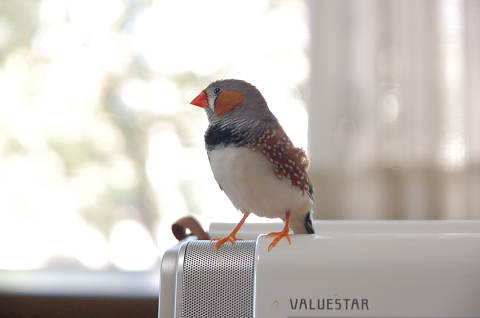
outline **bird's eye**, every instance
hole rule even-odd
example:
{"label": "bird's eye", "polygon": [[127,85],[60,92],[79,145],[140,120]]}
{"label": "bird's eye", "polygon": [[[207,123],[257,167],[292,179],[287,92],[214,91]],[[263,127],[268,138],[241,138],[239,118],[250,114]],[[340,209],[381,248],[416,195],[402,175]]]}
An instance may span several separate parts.
{"label": "bird's eye", "polygon": [[216,95],[220,93],[221,89],[217,87],[217,88],[214,89],[214,92]]}

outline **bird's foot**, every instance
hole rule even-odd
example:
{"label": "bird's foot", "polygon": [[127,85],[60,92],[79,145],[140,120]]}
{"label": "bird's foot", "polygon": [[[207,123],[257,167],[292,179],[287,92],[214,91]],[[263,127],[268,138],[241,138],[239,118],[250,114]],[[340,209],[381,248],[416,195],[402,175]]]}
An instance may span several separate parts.
{"label": "bird's foot", "polygon": [[215,241],[219,241],[215,244],[215,249],[217,253],[219,248],[219,247],[225,243],[225,242],[229,241],[233,243],[236,241],[240,241],[244,239],[242,239],[236,238],[236,235],[240,228],[243,224],[250,213],[248,212],[244,212],[241,220],[235,227],[230,234],[223,238],[213,238],[212,237],[211,242]]}
{"label": "bird's foot", "polygon": [[287,210],[286,215],[285,224],[283,230],[279,232],[272,232],[268,234],[267,233],[267,237],[275,236],[274,240],[272,241],[268,247],[268,251],[269,251],[275,246],[276,246],[279,241],[285,236],[289,244],[291,244],[291,240],[289,234],[289,230],[290,216],[291,212]]}
{"label": "bird's foot", "polygon": [[236,235],[231,233],[225,237],[221,238],[213,238],[210,240],[211,242],[216,241],[218,242],[215,245],[215,249],[217,253],[220,246],[222,245],[226,242],[231,241],[229,242],[235,243],[235,241],[242,241],[243,239],[238,238],[235,236]]}
{"label": "bird's foot", "polygon": [[274,240],[272,241],[268,247],[268,251],[269,251],[275,246],[276,246],[279,241],[285,236],[289,244],[291,244],[291,240],[289,234],[289,228],[287,227],[282,230],[283,231],[277,232],[272,232],[266,235],[269,237],[275,236]]}

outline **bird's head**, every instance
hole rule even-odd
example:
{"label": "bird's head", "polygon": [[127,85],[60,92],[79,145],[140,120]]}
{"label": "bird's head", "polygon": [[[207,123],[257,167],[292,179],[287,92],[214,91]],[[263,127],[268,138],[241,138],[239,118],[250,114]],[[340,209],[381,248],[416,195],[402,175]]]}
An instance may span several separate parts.
{"label": "bird's head", "polygon": [[219,80],[211,83],[196,97],[191,102],[192,105],[202,107],[206,110],[209,121],[220,121],[226,119],[239,119],[272,120],[272,116],[263,97],[256,87],[242,80],[228,79],[226,80]]}

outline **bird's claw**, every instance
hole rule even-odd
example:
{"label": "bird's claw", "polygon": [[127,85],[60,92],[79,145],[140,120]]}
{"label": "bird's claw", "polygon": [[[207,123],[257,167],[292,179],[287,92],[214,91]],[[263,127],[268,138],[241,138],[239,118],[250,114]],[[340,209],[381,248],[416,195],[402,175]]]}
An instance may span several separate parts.
{"label": "bird's claw", "polygon": [[274,247],[275,247],[280,240],[285,236],[289,244],[291,244],[291,241],[290,236],[288,231],[288,227],[280,232],[272,232],[266,235],[269,237],[275,236],[274,240],[272,241],[268,247],[268,251],[269,251]]}
{"label": "bird's claw", "polygon": [[221,245],[228,241],[232,242],[232,244],[236,242],[237,241],[243,241],[243,239],[238,238],[234,235],[231,235],[231,234],[227,236],[222,238],[213,238],[209,241],[211,242],[216,241],[218,242],[215,245],[215,249],[217,253]]}

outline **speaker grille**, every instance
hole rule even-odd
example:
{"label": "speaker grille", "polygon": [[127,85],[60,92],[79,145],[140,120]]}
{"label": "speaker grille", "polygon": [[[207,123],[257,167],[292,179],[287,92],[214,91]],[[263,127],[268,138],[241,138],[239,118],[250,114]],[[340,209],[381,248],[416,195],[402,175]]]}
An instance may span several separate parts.
{"label": "speaker grille", "polygon": [[181,317],[189,318],[246,317],[253,317],[254,264],[255,248],[255,241],[241,241],[234,244],[224,243],[216,254],[214,244],[207,241],[192,241],[187,244],[184,258],[182,284]]}

